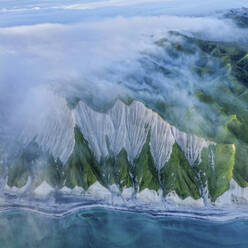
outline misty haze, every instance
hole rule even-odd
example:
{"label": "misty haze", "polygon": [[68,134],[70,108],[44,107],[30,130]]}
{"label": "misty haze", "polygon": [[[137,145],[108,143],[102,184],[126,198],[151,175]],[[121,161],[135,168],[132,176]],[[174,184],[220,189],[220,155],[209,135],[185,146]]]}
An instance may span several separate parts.
{"label": "misty haze", "polygon": [[244,0],[188,0],[45,0],[41,1],[0,0],[0,231],[0,248],[45,247],[100,247],[164,247],[168,248],[233,247],[242,248],[248,246],[248,16],[248,2]]}

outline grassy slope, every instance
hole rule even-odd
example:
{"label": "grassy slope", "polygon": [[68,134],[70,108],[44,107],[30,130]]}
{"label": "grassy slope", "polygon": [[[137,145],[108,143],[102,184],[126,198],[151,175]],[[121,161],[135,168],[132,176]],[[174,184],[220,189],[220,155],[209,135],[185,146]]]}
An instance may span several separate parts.
{"label": "grassy slope", "polygon": [[70,157],[65,166],[65,186],[70,188],[74,188],[75,186],[79,186],[86,189],[95,182],[97,181],[97,177],[100,177],[99,165],[96,161],[92,152],[89,148],[88,143],[84,138],[80,131],[78,127],[75,127],[74,131],[75,135],[75,146],[73,152]]}
{"label": "grassy slope", "polygon": [[[232,177],[235,160],[235,147],[232,145],[218,145],[216,146],[211,146],[209,149],[208,159],[210,157],[208,165],[211,165],[206,168],[206,172],[205,170],[207,176],[208,184],[209,195],[212,201],[214,201],[230,187],[230,181]],[[211,158],[211,153],[213,154],[213,158]],[[213,159],[212,161],[210,160]]]}
{"label": "grassy slope", "polygon": [[173,147],[172,153],[170,158],[161,171],[161,181],[165,196],[168,192],[175,191],[180,198],[184,199],[189,196],[191,196],[195,199],[200,198],[199,187],[197,183],[195,172],[190,165],[185,156],[183,152],[177,144],[175,143]]}
{"label": "grassy slope", "polygon": [[[11,164],[8,171],[8,180],[7,184],[11,187],[14,186],[18,187],[22,187],[27,183],[28,177],[32,177],[32,183],[31,187],[34,188],[38,186],[42,181],[47,181],[51,186],[56,187],[61,187],[63,183],[63,164],[59,159],[55,160],[52,156],[41,151],[39,147],[35,142],[31,142],[24,150],[20,152],[16,159]],[[42,163],[42,168],[40,168],[40,163]]]}
{"label": "grassy slope", "polygon": [[150,189],[157,190],[160,188],[158,177],[158,173],[151,153],[149,144],[150,142],[150,131],[148,135],[147,134],[147,139],[138,158],[135,159],[134,164],[134,171],[136,187],[137,187],[138,191],[141,191],[146,188]]}
{"label": "grassy slope", "polygon": [[12,163],[8,171],[8,179],[7,183],[10,187],[14,186],[19,187],[19,188],[24,186],[27,182],[29,176],[32,176],[32,164],[39,156],[39,151],[40,153],[38,146],[35,142],[31,142],[24,150]]}

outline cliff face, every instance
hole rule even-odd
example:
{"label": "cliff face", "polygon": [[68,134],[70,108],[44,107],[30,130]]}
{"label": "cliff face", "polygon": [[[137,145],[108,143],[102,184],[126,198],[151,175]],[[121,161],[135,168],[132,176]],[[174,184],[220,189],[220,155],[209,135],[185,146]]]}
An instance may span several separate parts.
{"label": "cliff face", "polygon": [[[134,100],[129,106],[118,100],[107,112],[97,112],[81,101],[71,110],[65,100],[49,92],[53,103],[47,112],[39,116],[40,122],[29,121],[19,138],[24,147],[16,158],[8,166],[7,190],[25,187],[25,191],[40,192],[44,182],[53,188],[65,192],[74,192],[76,188],[80,188],[84,192],[99,196],[96,192],[101,191],[105,188],[110,192],[127,199],[139,199],[143,201],[167,201],[186,205],[190,204],[201,205],[217,202],[227,202],[226,198],[235,199],[236,203],[246,203],[248,198],[245,190],[238,190],[239,184],[235,184],[236,189],[229,192],[230,180],[234,186],[233,173],[235,165],[235,144],[217,144],[200,137],[182,132],[167,122],[156,113],[140,102]],[[222,194],[225,200],[221,200]]]}
{"label": "cliff face", "polygon": [[157,168],[162,168],[169,159],[172,151],[173,144],[176,142],[183,151],[188,161],[192,165],[197,161],[201,160],[200,156],[202,149],[214,143],[193,135],[187,134],[180,131],[165,121],[155,112],[146,107],[141,102],[133,101],[129,106],[118,100],[117,100],[113,107],[105,113],[95,111],[89,107],[83,102],[79,102],[74,109],[70,109],[64,99],[52,94],[53,101],[50,109],[39,117],[39,122],[30,121],[23,131],[20,139],[23,144],[28,144],[33,140],[45,151],[49,151],[55,158],[59,158],[65,163],[71,154],[75,145],[74,131],[74,127],[78,126],[84,137],[88,142],[90,148],[98,161],[105,157],[112,155],[117,156],[123,148],[127,151],[129,163],[133,163],[134,159],[138,157],[146,141],[149,130],[151,132],[150,148]]}

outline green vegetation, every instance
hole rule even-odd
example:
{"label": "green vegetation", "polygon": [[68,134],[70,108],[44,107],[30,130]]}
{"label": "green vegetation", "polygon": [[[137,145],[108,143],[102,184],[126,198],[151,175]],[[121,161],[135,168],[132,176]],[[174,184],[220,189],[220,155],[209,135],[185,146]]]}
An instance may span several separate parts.
{"label": "green vegetation", "polygon": [[146,188],[150,189],[157,190],[160,188],[158,177],[158,173],[151,153],[149,144],[150,142],[150,131],[149,131],[146,142],[143,147],[141,152],[138,158],[135,159],[134,164],[134,175],[136,188],[139,192]]}
{"label": "green vegetation", "polygon": [[7,182],[10,187],[14,186],[20,188],[26,185],[29,176],[32,180],[31,188],[33,189],[37,187],[42,181],[46,181],[49,184],[54,187],[61,187],[63,183],[64,178],[63,177],[63,167],[62,163],[59,159],[55,160],[52,156],[46,153],[42,152],[36,142],[32,141],[26,148],[21,151],[15,160],[11,164],[8,171],[8,182]]}
{"label": "green vegetation", "polygon": [[199,189],[199,185],[197,184],[196,175],[194,171],[187,160],[183,152],[179,146],[175,143],[173,147],[171,156],[169,160],[161,170],[161,181],[165,196],[170,192],[175,191],[180,198],[184,199],[191,195],[195,199],[199,199],[200,197]]}
{"label": "green vegetation", "polygon": [[100,162],[100,167],[101,181],[103,185],[107,187],[109,185],[115,184],[116,182],[116,177],[115,163],[116,161],[114,156],[109,156],[105,158],[102,158]]}
{"label": "green vegetation", "polygon": [[87,142],[84,138],[81,132],[78,127],[75,127],[75,145],[74,150],[68,161],[65,166],[64,174],[65,178],[65,186],[72,188],[76,186],[80,186],[86,190],[95,182],[98,181],[107,188],[110,185],[115,184],[119,185],[121,190],[125,187],[129,187],[133,184],[130,176],[129,169],[129,164],[126,151],[124,149],[120,152],[116,158],[112,155],[108,157],[101,159],[100,163],[97,162],[93,153],[90,149]]}
{"label": "green vegetation", "polygon": [[11,166],[10,170],[9,168],[8,179],[8,185],[11,187],[15,186],[19,188],[24,187],[27,182],[29,176],[31,176],[31,171],[30,164],[28,160],[26,160],[25,156],[22,155],[16,159]]}
{"label": "green vegetation", "polygon": [[60,188],[62,187],[64,182],[64,178],[63,165],[60,159],[54,160],[53,156],[49,156],[48,161],[49,166],[44,170],[42,178],[42,181],[45,181],[53,187],[56,188],[56,187]]}
{"label": "green vegetation", "polygon": [[233,171],[235,162],[235,150],[236,150],[234,145],[222,144],[210,145],[208,149],[204,148],[201,155],[201,163],[193,168],[200,174],[200,178],[203,186],[208,186],[209,197],[213,202],[222,194],[229,189],[230,185],[230,181],[233,175]]}
{"label": "green vegetation", "polygon": [[38,159],[40,151],[38,146],[35,142],[31,142],[19,155],[12,163],[8,171],[8,180],[7,184],[11,187],[15,186],[16,187],[20,188],[26,185],[29,176],[32,177],[32,169],[33,169],[32,165],[35,160]]}
{"label": "green vegetation", "polygon": [[214,201],[222,194],[229,189],[230,185],[230,183],[229,183],[231,179],[235,161],[235,146],[233,145],[215,145],[217,146],[212,148],[214,153],[214,166],[210,167],[207,174],[208,174],[208,183],[209,193],[212,200],[213,201]]}
{"label": "green vegetation", "polygon": [[130,175],[130,165],[128,161],[127,154],[127,152],[123,149],[122,149],[117,158],[116,167],[116,181],[117,185],[119,185],[121,190],[125,187],[129,187],[133,186],[133,181]]}
{"label": "green vegetation", "polygon": [[[189,81],[192,91],[188,93],[196,97],[190,106],[177,106],[174,102],[166,101],[161,96],[149,105],[168,121],[187,133],[192,133],[214,141],[219,145],[203,149],[201,156],[201,164],[190,166],[179,146],[175,143],[170,160],[161,171],[161,182],[159,182],[159,176],[150,151],[148,137],[140,155],[131,166],[128,160],[128,156],[124,148],[116,157],[112,154],[106,158],[102,158],[98,164],[84,139],[84,151],[78,148],[74,156],[74,162],[67,162],[66,168],[70,165],[70,169],[66,169],[67,184],[72,187],[78,184],[87,188],[96,179],[106,186],[115,183],[122,189],[134,184],[138,191],[146,188],[158,190],[162,185],[165,194],[173,190],[183,199],[190,195],[197,200],[201,194],[200,190],[201,186],[208,186],[210,198],[214,200],[229,188],[229,181],[233,177],[241,187],[248,187],[248,87],[248,46],[244,44],[202,40],[186,36],[176,32],[169,32],[173,39],[165,38],[157,41],[156,45],[165,50],[170,57],[176,60],[182,56],[186,58],[194,58],[189,66],[194,78],[205,84],[194,86]],[[168,79],[180,78],[180,70],[156,61],[157,57],[152,57],[152,62],[148,65],[145,60],[140,62],[148,70],[155,70]],[[134,100],[128,96],[120,96],[121,100],[128,105]],[[238,17],[237,21],[238,25],[247,25],[247,18]],[[78,175],[84,174],[84,170],[89,172],[89,178],[83,179]],[[152,86],[153,84],[152,78],[147,77],[143,79]],[[78,99],[73,99],[72,106],[77,104]],[[184,80],[191,80],[189,77]]]}
{"label": "green vegetation", "polygon": [[[188,93],[193,95],[193,100],[191,105],[185,106],[177,106],[175,102],[167,101],[160,96],[153,102],[149,102],[149,106],[155,110],[168,121],[183,131],[201,136],[220,144],[234,144],[236,148],[236,155],[232,173],[234,178],[240,186],[245,187],[248,185],[248,171],[247,167],[248,161],[248,88],[248,48],[247,44],[203,40],[183,35],[177,32],[169,32],[173,39],[165,38],[154,43],[165,51],[175,61],[182,56],[193,61],[189,66],[194,79],[197,79],[200,83],[196,86],[189,82],[192,91]],[[134,167],[130,166],[124,150],[116,158],[112,155],[108,158],[102,158],[100,165],[97,170],[99,174],[97,178],[105,185],[116,183],[122,188],[126,185],[132,185],[133,181],[129,174],[135,175],[135,185],[142,190],[144,187],[158,189],[158,177],[155,165],[148,146],[144,146],[141,154],[134,162]],[[203,149],[202,156],[202,162],[199,170],[195,164],[191,174],[189,166],[182,166],[186,174],[190,175],[182,180],[180,175],[178,175],[179,184],[185,185],[179,191],[183,192],[181,196],[191,195],[197,198],[199,194],[193,189],[188,187],[187,181],[190,179],[198,189],[201,184],[208,185],[212,199],[215,199],[222,191],[228,189],[227,179],[219,180],[219,185],[213,177],[213,173],[220,173],[221,163],[218,161],[214,161],[216,168],[213,170],[210,164],[209,159],[210,153],[209,149]],[[173,79],[174,84],[177,84],[176,78],[180,78],[180,68],[170,66],[170,60],[165,65],[154,55],[151,64],[147,64],[147,62],[142,60],[141,63],[148,70],[155,70],[167,79]],[[133,99],[127,96],[120,96],[121,100],[127,104],[131,103]],[[239,16],[237,20],[238,25],[246,25],[247,19]],[[216,160],[219,149],[211,148]],[[147,77],[143,79],[153,86],[152,78]],[[229,176],[225,175],[225,178],[229,178],[231,167],[227,167],[227,172]],[[165,189],[166,193],[171,188],[167,185],[174,183],[167,183]],[[173,181],[169,176],[165,174],[167,181]],[[178,168],[182,164],[187,165],[181,162],[177,162]],[[187,81],[193,80],[190,77],[185,79]],[[180,186],[173,185],[174,189]],[[200,179],[196,174],[200,173]],[[163,168],[170,168],[168,165]],[[195,95],[198,101],[195,101]],[[173,148],[175,151],[179,149]],[[177,156],[181,156],[179,152]],[[217,187],[216,191],[213,187]]]}
{"label": "green vegetation", "polygon": [[239,143],[236,147],[235,165],[234,167],[233,176],[236,182],[242,187],[248,187],[248,145]]}
{"label": "green vegetation", "polygon": [[[196,47],[195,51],[200,54],[200,58],[192,69],[199,77],[204,79],[206,85],[196,87],[194,93],[200,102],[200,105],[198,104],[185,109],[183,117],[179,125],[182,130],[202,136],[221,144],[235,144],[236,150],[235,163],[233,166],[233,177],[242,188],[248,185],[248,171],[246,168],[248,161],[248,155],[247,151],[248,141],[248,54],[248,48],[247,44],[240,44],[227,42],[209,41],[192,38],[178,34],[182,37],[182,42],[187,47],[191,44]],[[212,191],[212,198],[220,193]],[[178,122],[174,124],[178,127]],[[216,187],[221,188],[217,185]]]}
{"label": "green vegetation", "polygon": [[78,127],[75,127],[74,131],[75,135],[75,145],[74,150],[65,166],[65,186],[72,188],[76,186],[80,186],[86,190],[91,185],[95,182],[101,177],[99,165],[96,161],[92,152],[89,148],[88,143],[84,138],[80,131]]}
{"label": "green vegetation", "polygon": [[112,154],[108,157],[104,159],[101,159],[101,181],[104,186],[107,187],[110,185],[115,184],[119,187],[121,191],[122,191],[124,187],[129,187],[133,186],[133,181],[131,177],[132,171],[128,158],[127,153],[125,149],[122,149],[118,155],[116,157]]}
{"label": "green vegetation", "polygon": [[237,27],[238,26],[241,28],[248,28],[248,24],[247,9],[245,8],[241,8],[243,9],[238,9],[234,10],[234,9],[231,10],[223,16],[226,18],[231,19],[236,23]]}
{"label": "green vegetation", "polygon": [[[247,157],[239,155],[248,152],[247,146],[239,145],[235,158],[235,145],[225,144],[210,145],[209,148],[204,148],[201,155],[201,164],[190,165],[178,144],[173,145],[172,153],[170,159],[160,171],[157,170],[150,150],[150,130],[147,136],[147,139],[139,155],[134,161],[132,167],[129,162],[127,153],[123,148],[116,157],[112,155],[102,160],[98,163],[78,127],[75,127],[75,146],[73,152],[65,165],[58,159],[56,161],[52,156],[41,152],[38,146],[35,142],[30,143],[13,162],[9,169],[8,182],[9,186],[23,187],[27,182],[29,175],[32,179],[32,189],[36,188],[44,180],[53,187],[58,188],[65,186],[72,188],[76,186],[80,186],[86,190],[95,182],[98,181],[106,187],[113,184],[118,185],[121,191],[125,187],[130,187],[134,186],[136,191],[141,191],[146,188],[156,190],[162,188],[165,195],[174,190],[180,198],[184,199],[190,196],[195,199],[199,199],[202,193],[201,188],[207,185],[210,199],[214,201],[230,187],[229,182],[232,177],[243,187],[247,186]],[[46,166],[39,168],[37,165],[45,162]]]}
{"label": "green vegetation", "polygon": [[238,82],[244,83],[246,86],[248,83],[247,79],[248,73],[248,54],[247,47],[241,46],[234,43],[222,42],[217,42],[198,40],[194,40],[199,47],[205,55],[219,59],[222,63],[223,68],[227,68],[227,72],[230,72],[232,76],[236,78]]}

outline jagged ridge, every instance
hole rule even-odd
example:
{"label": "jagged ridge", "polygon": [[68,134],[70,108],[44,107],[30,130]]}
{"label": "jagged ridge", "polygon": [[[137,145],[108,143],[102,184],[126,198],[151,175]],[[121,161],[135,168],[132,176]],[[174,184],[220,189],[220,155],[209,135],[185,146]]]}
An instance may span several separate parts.
{"label": "jagged ridge", "polygon": [[[63,108],[68,108],[62,115],[54,114],[50,111],[44,124],[46,128],[39,130],[29,126],[27,130],[34,131],[27,136],[24,131],[22,135],[26,137],[25,142],[29,142],[27,137],[40,146],[41,154],[45,152],[52,155],[47,162],[46,173],[39,173],[39,178],[47,181],[53,186],[60,188],[64,186],[71,188],[79,186],[86,190],[97,181],[106,187],[110,189],[112,184],[116,184],[122,192],[123,188],[133,187],[135,192],[147,189],[157,190],[162,189],[165,195],[175,191],[183,200],[191,195],[194,199],[207,198],[214,201],[229,188],[229,182],[232,177],[232,172],[234,167],[235,145],[223,145],[214,143],[193,135],[184,133],[174,127],[161,118],[158,114],[149,109],[141,102],[133,101],[129,106],[118,100],[111,109],[104,113],[95,111],[81,101],[71,111],[63,100],[56,96],[59,102],[56,106],[62,108],[59,112],[63,112]],[[16,172],[16,162],[10,166],[8,185],[22,187],[29,176],[35,178],[34,173],[27,173],[25,169],[29,166],[21,166],[24,172],[24,180],[20,181]],[[32,160],[32,164],[40,163],[40,157]],[[70,123],[69,128],[65,129],[64,123]],[[49,177],[47,171],[53,171]],[[70,140],[67,145],[64,140]],[[66,122],[62,122],[65,115]],[[63,151],[62,156],[58,151]],[[73,130],[69,130],[73,126]],[[63,162],[64,166],[60,166]]]}

